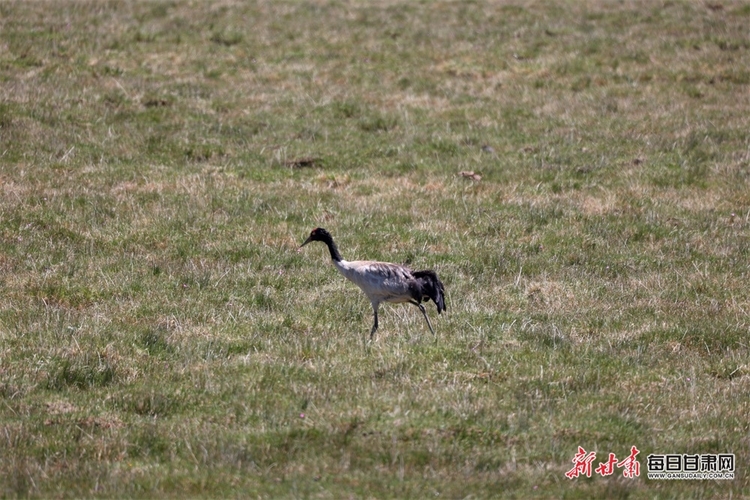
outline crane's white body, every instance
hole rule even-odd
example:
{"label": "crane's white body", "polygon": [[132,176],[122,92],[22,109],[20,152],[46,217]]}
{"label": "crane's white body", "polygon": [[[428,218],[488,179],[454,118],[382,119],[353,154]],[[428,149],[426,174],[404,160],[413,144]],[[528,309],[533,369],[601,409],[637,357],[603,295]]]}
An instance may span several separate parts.
{"label": "crane's white body", "polygon": [[342,275],[355,284],[367,295],[374,307],[381,302],[403,303],[413,301],[408,284],[414,281],[411,270],[405,267],[394,264],[372,261],[342,261],[333,261],[334,266],[340,271]]}

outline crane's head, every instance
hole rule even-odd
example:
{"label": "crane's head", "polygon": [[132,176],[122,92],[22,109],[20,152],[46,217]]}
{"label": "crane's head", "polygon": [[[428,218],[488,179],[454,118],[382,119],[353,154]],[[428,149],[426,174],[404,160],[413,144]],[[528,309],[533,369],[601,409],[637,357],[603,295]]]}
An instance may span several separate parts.
{"label": "crane's head", "polygon": [[317,241],[326,242],[326,243],[333,240],[330,234],[326,229],[322,228],[316,228],[311,231],[309,237],[305,241],[300,247],[300,248],[304,246],[313,241]]}

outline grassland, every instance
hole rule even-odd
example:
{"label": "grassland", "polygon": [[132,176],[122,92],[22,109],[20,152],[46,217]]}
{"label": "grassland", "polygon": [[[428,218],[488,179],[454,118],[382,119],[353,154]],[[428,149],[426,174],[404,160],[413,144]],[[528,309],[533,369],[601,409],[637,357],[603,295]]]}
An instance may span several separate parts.
{"label": "grassland", "polygon": [[[750,496],[750,352],[750,276],[750,7],[741,1],[485,1],[455,2],[345,1],[19,1],[0,2],[0,497],[466,498],[737,498]],[[363,295],[336,273],[321,245],[296,249],[315,225],[331,230],[345,258],[383,259],[438,270],[448,290],[448,315],[432,316],[438,339],[433,339],[415,307],[383,306],[377,339],[368,344],[371,308]],[[734,481],[652,481],[644,476],[648,453],[736,453]],[[634,444],[641,451],[641,477],[565,478],[578,446],[623,458]],[[482,180],[460,176],[473,170]]]}

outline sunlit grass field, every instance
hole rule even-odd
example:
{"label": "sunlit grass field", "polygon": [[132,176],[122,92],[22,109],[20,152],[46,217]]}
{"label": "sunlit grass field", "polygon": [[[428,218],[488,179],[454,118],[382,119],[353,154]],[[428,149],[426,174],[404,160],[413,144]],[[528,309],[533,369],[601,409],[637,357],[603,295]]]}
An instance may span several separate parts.
{"label": "sunlit grass field", "polygon": [[[195,498],[738,498],[750,496],[750,273],[750,5],[740,1],[311,1],[20,1],[0,1],[0,498]],[[447,315],[428,305],[435,338],[414,306],[381,306],[378,336],[370,343],[371,307],[363,293],[336,272],[323,245],[299,246],[318,225],[331,231],[345,259],[383,260],[436,270],[447,287]],[[657,481],[645,477],[648,454],[736,454],[735,480]],[[622,461],[637,446],[641,476],[565,477],[579,446],[597,453],[594,468],[612,452]]]}

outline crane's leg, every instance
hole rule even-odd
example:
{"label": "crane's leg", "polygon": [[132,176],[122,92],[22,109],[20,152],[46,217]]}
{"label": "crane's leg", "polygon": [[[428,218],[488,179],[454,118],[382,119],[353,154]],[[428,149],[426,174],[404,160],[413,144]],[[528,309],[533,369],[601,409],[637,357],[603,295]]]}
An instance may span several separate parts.
{"label": "crane's leg", "polygon": [[415,305],[419,308],[423,315],[433,336],[435,336],[435,333],[432,327],[429,319],[426,313],[424,306],[420,303],[416,301],[411,301],[411,303]]}
{"label": "crane's leg", "polygon": [[373,340],[374,335],[378,328],[378,304],[373,304],[374,318],[374,322],[370,335],[370,340]]}

